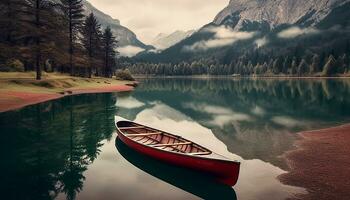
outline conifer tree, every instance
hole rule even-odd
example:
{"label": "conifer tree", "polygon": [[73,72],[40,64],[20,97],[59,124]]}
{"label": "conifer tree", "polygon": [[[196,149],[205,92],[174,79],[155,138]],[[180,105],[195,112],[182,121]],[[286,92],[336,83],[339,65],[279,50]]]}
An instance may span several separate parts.
{"label": "conifer tree", "polygon": [[279,74],[282,70],[283,66],[282,59],[278,58],[273,62],[272,71],[274,74]]}
{"label": "conifer tree", "polygon": [[35,64],[36,75],[36,79],[39,80],[41,79],[41,68],[44,63],[43,54],[45,54],[49,51],[51,51],[50,42],[54,40],[54,34],[55,30],[52,25],[55,20],[55,13],[53,3],[49,0],[26,0],[23,6],[23,17],[21,18],[21,22],[23,27],[23,31],[19,37],[24,38],[27,42],[27,47],[22,49],[28,54],[33,54],[32,58]]}
{"label": "conifer tree", "polygon": [[295,57],[294,57],[291,65],[290,72],[291,75],[295,75],[297,72],[297,62]]}
{"label": "conifer tree", "polygon": [[86,17],[82,30],[82,37],[83,35],[82,41],[85,52],[86,52],[89,59],[89,70],[88,75],[90,79],[92,75],[93,65],[97,64],[97,60],[99,57],[98,55],[101,51],[101,45],[102,39],[101,26],[97,20],[93,13],[92,13],[87,17]]}
{"label": "conifer tree", "polygon": [[308,74],[309,74],[310,70],[309,71],[309,66],[306,62],[305,59],[302,59],[298,67],[298,72],[297,70],[298,76],[302,76]]}
{"label": "conifer tree", "polygon": [[335,71],[336,63],[336,61],[333,55],[330,55],[328,58],[328,59],[323,69],[322,74],[324,76],[328,76],[332,75]]}
{"label": "conifer tree", "polygon": [[117,42],[111,31],[110,27],[107,27],[104,31],[102,39],[102,48],[104,60],[104,76],[106,77],[110,77],[112,72],[112,65],[116,64],[115,63],[115,59],[117,53],[119,53],[115,50],[117,46]]}
{"label": "conifer tree", "polygon": [[70,74],[74,76],[74,66],[73,62],[74,50],[75,45],[77,42],[79,34],[80,29],[82,25],[82,21],[84,16],[83,11],[83,7],[82,0],[61,0],[61,1],[63,5],[62,7],[64,12],[66,16],[66,19],[68,23],[68,32],[69,38],[68,42],[69,46],[69,56]]}
{"label": "conifer tree", "polygon": [[320,71],[320,57],[316,54],[315,54],[312,59],[312,64],[310,66],[310,73],[312,74]]}
{"label": "conifer tree", "polygon": [[20,33],[23,32],[20,20],[23,13],[23,7],[28,4],[22,0],[2,0],[0,3],[0,64],[8,61],[8,60],[19,56],[19,47],[17,41]]}

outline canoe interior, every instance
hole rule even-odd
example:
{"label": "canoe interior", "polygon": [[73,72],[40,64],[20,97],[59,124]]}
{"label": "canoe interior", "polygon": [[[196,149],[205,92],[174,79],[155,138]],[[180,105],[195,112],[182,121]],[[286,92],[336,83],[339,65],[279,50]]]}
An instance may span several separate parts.
{"label": "canoe interior", "polygon": [[125,121],[118,121],[117,125],[121,133],[132,140],[137,142],[151,147],[160,149],[172,152],[182,153],[188,155],[195,155],[199,156],[204,155],[209,155],[213,153],[211,151],[197,144],[178,136],[155,129],[141,125],[136,123]]}

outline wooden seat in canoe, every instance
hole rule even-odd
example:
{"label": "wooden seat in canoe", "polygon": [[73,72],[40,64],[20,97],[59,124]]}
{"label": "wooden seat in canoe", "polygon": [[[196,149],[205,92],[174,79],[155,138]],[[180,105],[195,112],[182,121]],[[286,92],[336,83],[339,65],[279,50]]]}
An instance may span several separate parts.
{"label": "wooden seat in canoe", "polygon": [[159,135],[163,133],[161,132],[153,132],[151,133],[144,133],[130,134],[124,134],[128,137],[133,137],[142,136],[146,136]]}
{"label": "wooden seat in canoe", "polygon": [[162,144],[164,143],[158,144],[150,145],[148,146],[157,147],[172,146],[187,145],[192,144],[192,142],[183,142],[179,143],[170,143]]}

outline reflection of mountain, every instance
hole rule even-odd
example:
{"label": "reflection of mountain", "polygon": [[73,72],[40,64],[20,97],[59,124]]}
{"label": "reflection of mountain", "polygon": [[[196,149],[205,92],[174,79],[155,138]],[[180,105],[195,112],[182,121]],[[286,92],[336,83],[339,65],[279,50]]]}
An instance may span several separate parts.
{"label": "reflection of mountain", "polygon": [[[292,133],[302,130],[322,127],[349,119],[350,115],[350,106],[349,97],[350,85],[349,81],[331,80],[312,81],[308,80],[229,80],[204,80],[182,79],[153,79],[144,81],[132,98],[145,102],[151,102],[160,101],[185,114],[202,125],[211,129],[218,139],[224,142],[232,153],[237,154],[246,159],[260,159],[285,169],[286,167],[277,157],[291,148],[295,137]],[[131,115],[129,119],[135,119]]]}
{"label": "reflection of mountain", "polygon": [[[170,184],[180,188],[197,196],[204,199],[218,199],[219,195],[221,200],[228,199],[233,200],[237,199],[235,192],[231,187],[224,185],[218,184],[213,180],[209,179],[204,175],[187,169],[181,168],[163,163],[140,154],[136,152],[124,145],[121,141],[117,139],[116,142],[116,146],[120,154],[131,163],[142,170]],[[191,177],[190,179],[187,177]]]}
{"label": "reflection of mountain", "polygon": [[89,164],[93,162],[99,153],[102,140],[110,138],[114,128],[113,124],[115,109],[115,101],[111,94],[104,94],[102,95],[87,95],[75,96],[28,107],[18,111],[5,113],[0,114],[1,132],[0,138],[2,142],[1,149],[1,155],[2,159],[6,160],[1,167],[3,173],[1,186],[3,199],[51,199],[62,193],[66,194],[67,199],[74,199],[78,193],[82,190],[85,178],[83,174]]}

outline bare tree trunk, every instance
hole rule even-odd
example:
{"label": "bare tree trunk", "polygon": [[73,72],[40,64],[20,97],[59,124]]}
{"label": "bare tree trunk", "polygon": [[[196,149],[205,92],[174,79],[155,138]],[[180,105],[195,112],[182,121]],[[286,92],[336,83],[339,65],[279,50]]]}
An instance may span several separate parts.
{"label": "bare tree trunk", "polygon": [[70,7],[69,10],[69,52],[70,56],[69,60],[70,70],[70,75],[72,76],[74,75],[73,62],[73,29],[72,25],[73,27],[72,20],[72,11]]}
{"label": "bare tree trunk", "polygon": [[40,22],[40,0],[36,0],[36,10],[35,14],[36,20],[36,26],[38,34],[36,37],[36,80],[41,80],[41,71],[40,64],[41,58],[40,41]]}

